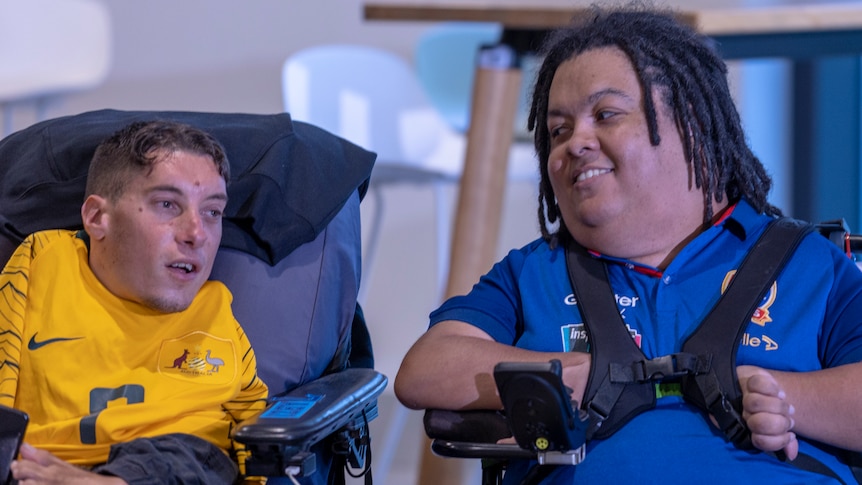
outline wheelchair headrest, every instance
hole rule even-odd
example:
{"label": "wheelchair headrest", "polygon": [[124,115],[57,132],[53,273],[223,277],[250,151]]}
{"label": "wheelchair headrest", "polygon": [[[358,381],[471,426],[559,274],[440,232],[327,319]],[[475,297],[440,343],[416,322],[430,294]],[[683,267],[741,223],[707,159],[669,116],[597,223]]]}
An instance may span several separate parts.
{"label": "wheelchair headrest", "polygon": [[80,207],[83,200],[88,166],[96,147],[104,139],[133,121],[160,119],[182,122],[210,132],[224,145],[231,165],[231,182],[228,188],[229,202],[226,208],[222,246],[248,252],[273,265],[302,244],[314,239],[336,214],[355,189],[364,195],[376,155],[315,126],[293,121],[287,113],[270,115],[165,111],[133,111],[101,110],[43,121],[0,140],[0,234],[19,241],[34,231],[51,228],[81,228]]}

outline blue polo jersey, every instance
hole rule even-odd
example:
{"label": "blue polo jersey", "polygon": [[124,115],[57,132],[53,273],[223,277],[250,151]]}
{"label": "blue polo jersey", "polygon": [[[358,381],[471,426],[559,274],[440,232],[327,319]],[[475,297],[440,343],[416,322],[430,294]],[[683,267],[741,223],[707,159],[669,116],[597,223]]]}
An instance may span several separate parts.
{"label": "blue polo jersey", "polygon": [[[862,361],[862,273],[850,259],[825,238],[813,232],[804,239],[751,318],[738,349],[737,364],[794,372],[812,371]],[[585,462],[575,467],[561,467],[547,483],[628,483],[671,482],[726,483],[736,480],[749,484],[761,479],[769,483],[835,483],[833,479],[781,462],[769,454],[739,450],[725,440],[700,411],[677,396],[660,397],[655,408],[639,415],[608,439],[589,441]],[[744,200],[737,203],[728,216],[687,244],[664,271],[623,260],[602,256],[608,263],[609,276],[617,305],[631,336],[649,359],[681,351],[682,344],[713,307],[744,258],[772,218],[758,213]],[[465,295],[451,298],[430,315],[431,325],[448,320],[459,320],[479,327],[499,342],[537,351],[588,351],[589,343],[568,278],[564,250],[540,239],[509,253]],[[828,446],[800,439],[800,451],[813,456],[835,471],[847,483],[855,482],[847,466],[840,463]],[[506,476],[506,483],[517,483],[531,463],[512,463]]]}

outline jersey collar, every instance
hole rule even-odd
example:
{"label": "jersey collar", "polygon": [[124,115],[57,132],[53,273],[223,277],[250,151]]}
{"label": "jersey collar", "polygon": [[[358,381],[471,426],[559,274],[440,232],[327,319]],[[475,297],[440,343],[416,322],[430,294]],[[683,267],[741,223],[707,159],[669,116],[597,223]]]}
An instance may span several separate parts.
{"label": "jersey collar", "polygon": [[[715,219],[712,227],[726,230],[741,240],[745,240],[749,234],[755,233],[758,222],[758,213],[746,200],[742,199],[728,205]],[[593,256],[624,267],[641,274],[659,278],[663,276],[662,270],[651,266],[638,263],[625,259],[606,255],[591,249],[586,250]]]}

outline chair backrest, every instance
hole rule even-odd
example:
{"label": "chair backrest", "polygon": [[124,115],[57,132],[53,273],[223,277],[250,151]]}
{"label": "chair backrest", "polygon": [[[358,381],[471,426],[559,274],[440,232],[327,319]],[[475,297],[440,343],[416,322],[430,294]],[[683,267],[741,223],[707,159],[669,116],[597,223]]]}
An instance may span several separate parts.
{"label": "chair backrest", "polygon": [[469,128],[471,100],[477,53],[482,45],[493,44],[499,41],[502,31],[500,24],[479,22],[446,22],[431,27],[420,36],[415,47],[415,69],[419,80],[430,100],[454,130],[463,133]]}
{"label": "chair backrest", "polygon": [[258,374],[274,392],[289,390],[323,376],[349,342],[360,284],[361,262],[360,198],[358,192],[354,192],[335,216],[314,240],[301,245],[273,266],[244,251],[223,247],[219,250],[210,279],[222,281],[233,293],[233,312],[245,329],[258,357]]}
{"label": "chair backrest", "polygon": [[[477,53],[483,45],[494,45],[500,42],[502,34],[502,26],[496,23],[474,22],[442,22],[428,29],[418,39],[414,49],[415,67],[418,79],[432,103],[454,131],[465,134],[469,127]],[[522,52],[520,56],[521,69],[524,75],[519,95],[519,103],[513,129],[517,139],[532,139],[526,128],[532,85],[540,60],[538,56]]]}
{"label": "chair backrest", "polygon": [[389,163],[419,164],[430,155],[439,141],[439,137],[449,128],[429,102],[408,63],[390,52],[375,47],[358,45],[322,45],[301,50],[288,57],[283,65],[282,80],[284,107],[294,119],[308,122],[334,133],[378,154],[377,165]]}
{"label": "chair backrest", "polygon": [[243,325],[257,354],[260,376],[276,394],[319,377],[328,369],[350,337],[359,286],[361,255],[359,205],[373,166],[374,155],[314,126],[293,122],[288,115],[259,115],[173,112],[129,112],[105,110],[44,121],[0,140],[0,257],[3,265],[16,246],[28,233],[51,228],[81,228],[80,209],[89,161],[99,141],[132,121],[144,119],[171,119],[192,124],[213,133],[223,144],[232,167],[222,242],[211,277],[225,282],[234,295],[234,313]]}

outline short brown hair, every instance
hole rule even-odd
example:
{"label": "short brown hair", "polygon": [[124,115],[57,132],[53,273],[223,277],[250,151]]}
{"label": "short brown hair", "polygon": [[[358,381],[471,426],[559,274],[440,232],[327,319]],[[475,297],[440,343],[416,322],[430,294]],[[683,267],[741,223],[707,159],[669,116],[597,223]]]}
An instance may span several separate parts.
{"label": "short brown hair", "polygon": [[153,165],[161,156],[179,151],[211,157],[219,173],[227,183],[230,177],[230,167],[223,146],[210,134],[187,124],[167,121],[156,120],[134,122],[116,132],[98,146],[89,167],[85,196],[97,194],[114,201],[124,193],[126,186],[133,176],[139,173],[151,171]]}

